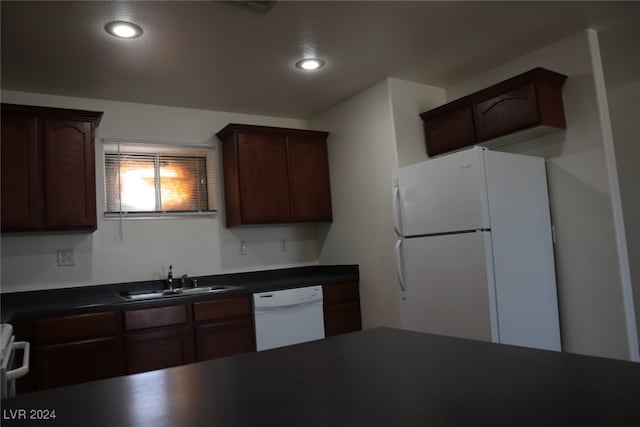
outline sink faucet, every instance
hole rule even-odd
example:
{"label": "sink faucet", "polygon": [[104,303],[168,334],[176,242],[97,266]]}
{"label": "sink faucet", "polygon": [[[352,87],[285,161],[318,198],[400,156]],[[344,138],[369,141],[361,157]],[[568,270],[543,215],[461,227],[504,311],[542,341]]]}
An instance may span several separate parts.
{"label": "sink faucet", "polygon": [[168,283],[169,290],[173,290],[173,278],[172,265],[170,265],[169,268],[167,280],[167,285]]}
{"label": "sink faucet", "polygon": [[181,286],[182,288],[186,288],[186,285],[188,276],[187,274],[183,274],[181,277]]}

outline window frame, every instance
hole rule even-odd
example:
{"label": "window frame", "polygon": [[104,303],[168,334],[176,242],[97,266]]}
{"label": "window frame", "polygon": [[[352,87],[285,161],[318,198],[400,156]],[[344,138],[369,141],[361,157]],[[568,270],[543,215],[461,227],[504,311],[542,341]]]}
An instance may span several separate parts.
{"label": "window frame", "polygon": [[[214,217],[218,214],[217,201],[216,180],[215,180],[217,160],[215,145],[201,144],[187,144],[172,142],[159,142],[103,138],[103,146],[102,161],[104,185],[104,219],[108,220],[137,219],[173,219],[207,217]],[[108,186],[106,160],[107,162],[107,154],[116,154],[121,155],[128,154],[151,155],[164,155],[182,157],[205,157],[207,186],[208,210],[162,211],[109,211],[107,199]],[[157,166],[154,162],[154,171],[158,174]]]}

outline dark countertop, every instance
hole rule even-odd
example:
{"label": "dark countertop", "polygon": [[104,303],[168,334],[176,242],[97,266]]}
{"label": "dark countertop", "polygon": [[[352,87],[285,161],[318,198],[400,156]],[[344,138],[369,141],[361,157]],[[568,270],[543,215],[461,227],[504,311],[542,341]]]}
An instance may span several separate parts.
{"label": "dark countertop", "polygon": [[[3,401],[3,426],[45,425],[50,426],[178,426],[182,427],[219,426],[543,426],[640,426],[640,364],[629,362],[532,349],[384,328],[377,328],[288,347],[18,396]],[[42,421],[27,418],[46,413],[32,410],[55,410],[56,420]],[[27,420],[17,420],[18,409],[25,409]]]}
{"label": "dark countertop", "polygon": [[[122,291],[155,290],[162,289],[165,284],[164,280],[125,283],[9,293],[0,294],[1,310],[1,322],[6,323],[17,319],[54,315],[61,315],[94,311],[141,307],[151,305],[175,303],[206,299],[221,298],[236,295],[285,289],[306,286],[353,281],[359,280],[358,265],[317,265],[313,266],[193,277],[189,279],[198,279],[200,287],[218,285],[239,285],[241,289],[214,294],[204,294],[184,296],[173,296],[169,298],[133,301],[125,301],[116,295]],[[179,284],[180,278],[174,280]]]}

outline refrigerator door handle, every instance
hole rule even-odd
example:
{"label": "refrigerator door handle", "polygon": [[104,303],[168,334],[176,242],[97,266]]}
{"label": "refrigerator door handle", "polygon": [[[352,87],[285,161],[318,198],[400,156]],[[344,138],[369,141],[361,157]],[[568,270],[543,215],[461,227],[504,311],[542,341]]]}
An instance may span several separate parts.
{"label": "refrigerator door handle", "polygon": [[400,189],[397,180],[395,180],[393,190],[394,191],[393,198],[393,224],[395,232],[398,236],[402,236],[400,213],[401,197]]}
{"label": "refrigerator door handle", "polygon": [[404,276],[404,266],[402,252],[402,246],[403,240],[397,240],[395,247],[395,253],[396,257],[397,271],[398,279],[402,293],[402,299],[406,299],[405,295],[406,289],[406,284]]}

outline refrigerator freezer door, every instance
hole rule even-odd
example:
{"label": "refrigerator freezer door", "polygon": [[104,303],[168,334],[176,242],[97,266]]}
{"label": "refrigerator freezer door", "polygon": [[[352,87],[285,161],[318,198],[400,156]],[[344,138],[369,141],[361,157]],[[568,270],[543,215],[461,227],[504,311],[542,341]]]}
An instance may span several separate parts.
{"label": "refrigerator freezer door", "polygon": [[471,149],[394,170],[393,181],[398,190],[394,194],[394,222],[397,234],[405,237],[471,230],[490,229],[484,165],[484,148],[475,147]]}
{"label": "refrigerator freezer door", "polygon": [[493,275],[493,266],[491,252],[491,237],[489,231],[403,239],[402,249],[406,299],[401,301],[401,326],[405,329],[471,339],[499,342]]}

